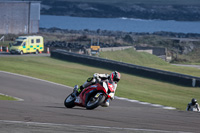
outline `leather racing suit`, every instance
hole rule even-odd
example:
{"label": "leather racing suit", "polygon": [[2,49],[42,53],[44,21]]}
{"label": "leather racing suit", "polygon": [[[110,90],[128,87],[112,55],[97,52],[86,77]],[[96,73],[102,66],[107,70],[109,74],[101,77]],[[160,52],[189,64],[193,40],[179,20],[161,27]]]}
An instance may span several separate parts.
{"label": "leather racing suit", "polygon": [[[108,80],[110,84],[111,83],[113,85],[114,93],[110,93],[109,95],[111,96],[111,99],[114,99],[115,92],[117,87],[117,83],[110,80],[110,75],[108,74],[104,74],[94,73],[93,77],[88,78],[86,82],[77,89],[78,94],[76,95],[79,95],[82,91],[85,87],[86,88],[91,85],[94,84],[98,83],[103,80]],[[109,106],[109,100],[106,101],[100,106],[107,107]]]}

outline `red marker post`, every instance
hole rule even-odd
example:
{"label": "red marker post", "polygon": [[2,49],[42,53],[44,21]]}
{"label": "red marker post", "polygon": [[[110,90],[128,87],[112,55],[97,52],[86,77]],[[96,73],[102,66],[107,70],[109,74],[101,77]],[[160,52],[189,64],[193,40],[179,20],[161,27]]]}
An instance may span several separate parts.
{"label": "red marker post", "polygon": [[47,54],[49,54],[50,53],[49,48],[48,46],[47,48]]}
{"label": "red marker post", "polygon": [[7,45],[6,50],[6,52],[9,52],[8,47]]}

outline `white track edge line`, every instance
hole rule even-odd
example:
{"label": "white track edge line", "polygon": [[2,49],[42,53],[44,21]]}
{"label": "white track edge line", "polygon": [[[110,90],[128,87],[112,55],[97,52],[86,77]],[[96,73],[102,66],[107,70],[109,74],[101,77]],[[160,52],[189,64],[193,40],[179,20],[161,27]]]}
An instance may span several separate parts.
{"label": "white track edge line", "polygon": [[138,131],[156,132],[171,133],[171,132],[182,133],[193,133],[191,132],[175,131],[168,131],[162,130],[146,129],[132,128],[128,128],[112,127],[100,126],[84,125],[79,125],[67,124],[63,124],[49,123],[33,122],[17,121],[1,120],[0,121],[1,122],[7,123],[22,124],[39,125],[54,126],[64,126],[79,127],[93,128],[106,129],[110,129],[123,130]]}
{"label": "white track edge line", "polygon": [[23,77],[37,80],[42,81],[53,84],[61,86],[66,87],[73,89],[72,87],[65,85],[53,82],[41,79],[29,76],[19,74],[15,73],[8,72],[4,71],[0,71],[0,72],[9,74]]}
{"label": "white track edge line", "polygon": [[155,107],[157,107],[170,110],[174,110],[177,108],[165,106],[162,105],[149,103],[145,102],[141,102],[137,100],[132,100],[127,98],[123,98],[121,97],[115,96],[116,99],[118,99],[131,102],[136,103],[142,104],[145,105],[149,105]]}
{"label": "white track edge line", "polygon": [[[174,110],[177,108],[165,106],[157,104],[147,103],[148,102],[143,102],[136,100],[134,100],[126,98],[115,96],[116,99],[127,101],[141,104],[149,105],[155,107],[157,107],[170,110]],[[0,72],[9,74],[23,77],[37,80],[42,81],[53,84],[58,85],[63,87],[67,87],[71,89],[72,89],[74,88],[66,85],[65,85],[49,81],[37,78],[24,75],[13,73],[4,71],[0,71]]]}
{"label": "white track edge line", "polygon": [[17,97],[15,97],[1,93],[0,94],[1,95],[14,98],[15,99],[18,101],[23,101],[25,100]]}

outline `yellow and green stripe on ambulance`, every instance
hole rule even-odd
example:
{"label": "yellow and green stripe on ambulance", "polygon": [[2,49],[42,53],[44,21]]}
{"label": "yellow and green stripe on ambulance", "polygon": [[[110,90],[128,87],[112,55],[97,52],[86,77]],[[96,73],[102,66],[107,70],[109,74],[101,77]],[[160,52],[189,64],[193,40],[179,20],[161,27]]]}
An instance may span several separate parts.
{"label": "yellow and green stripe on ambulance", "polygon": [[10,53],[12,54],[16,54],[14,53],[19,54],[29,53],[33,53],[37,54],[40,53],[44,51],[44,44],[43,37],[41,36],[19,36],[15,41],[15,42],[10,48]]}

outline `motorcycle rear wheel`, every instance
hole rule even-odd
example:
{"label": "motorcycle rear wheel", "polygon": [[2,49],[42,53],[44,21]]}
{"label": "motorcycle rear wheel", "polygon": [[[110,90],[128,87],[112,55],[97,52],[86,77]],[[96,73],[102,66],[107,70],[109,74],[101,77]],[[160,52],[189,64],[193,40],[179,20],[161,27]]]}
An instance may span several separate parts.
{"label": "motorcycle rear wheel", "polygon": [[103,95],[101,95],[97,98],[92,97],[94,96],[90,97],[90,98],[86,104],[86,109],[90,109],[90,110],[94,109],[100,105],[104,102],[106,97]]}
{"label": "motorcycle rear wheel", "polygon": [[75,105],[74,101],[75,101],[76,98],[75,98],[70,95],[64,100],[64,104],[66,108],[73,108]]}

